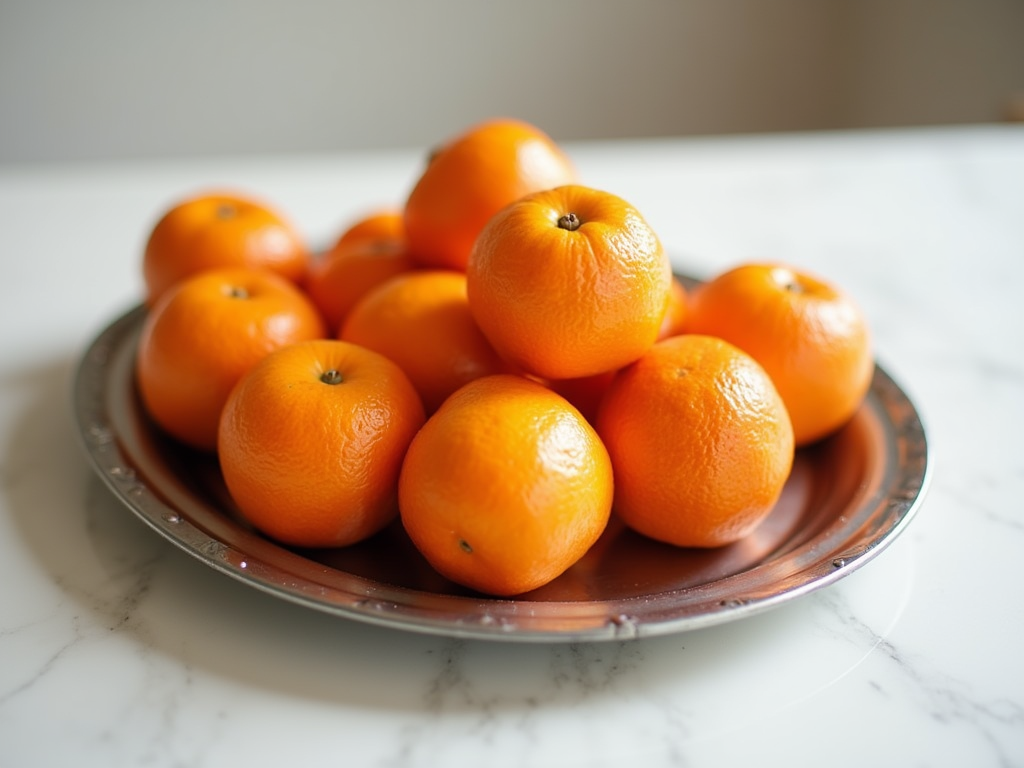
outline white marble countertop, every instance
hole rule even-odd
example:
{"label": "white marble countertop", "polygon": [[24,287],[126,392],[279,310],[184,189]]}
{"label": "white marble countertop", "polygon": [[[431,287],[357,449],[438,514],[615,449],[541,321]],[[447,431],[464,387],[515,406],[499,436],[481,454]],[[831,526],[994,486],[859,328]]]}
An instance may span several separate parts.
{"label": "white marble countertop", "polygon": [[790,261],[835,280],[859,299],[873,324],[878,359],[914,399],[928,428],[932,475],[927,497],[909,528],[871,563],[835,584],[743,621],[676,635],[598,644],[520,644],[450,639],[371,626],[287,603],[220,574],[166,542],[134,517],[93,474],[74,433],[69,383],[83,348],[102,327],[140,299],[140,248],[156,214],[177,197],[209,184],[237,186],[264,194],[292,214],[312,239],[324,241],[365,208],[401,201],[419,168],[420,152],[0,169],[0,765],[7,766],[520,766],[1003,766],[1024,764],[1024,603],[1019,565],[1024,551],[1024,458],[1024,128],[984,127],[569,145],[586,183],[615,192],[645,212],[681,270],[700,277],[752,256]]}

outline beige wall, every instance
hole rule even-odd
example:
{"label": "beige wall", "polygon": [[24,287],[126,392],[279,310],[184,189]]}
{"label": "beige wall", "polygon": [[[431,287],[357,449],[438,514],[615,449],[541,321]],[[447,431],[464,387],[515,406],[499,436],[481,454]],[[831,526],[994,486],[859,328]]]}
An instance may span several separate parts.
{"label": "beige wall", "polygon": [[835,119],[842,126],[863,126],[996,121],[1006,117],[1012,101],[1024,94],[1024,3],[1020,0],[862,0],[846,4],[845,40],[837,80],[844,95]]}
{"label": "beige wall", "polygon": [[1024,0],[518,0],[241,0],[154,2],[136,0],[0,0],[0,163],[256,152],[292,152],[427,144],[478,118],[509,113],[535,122],[560,140],[992,121],[1000,119],[1013,93],[1024,90]]}

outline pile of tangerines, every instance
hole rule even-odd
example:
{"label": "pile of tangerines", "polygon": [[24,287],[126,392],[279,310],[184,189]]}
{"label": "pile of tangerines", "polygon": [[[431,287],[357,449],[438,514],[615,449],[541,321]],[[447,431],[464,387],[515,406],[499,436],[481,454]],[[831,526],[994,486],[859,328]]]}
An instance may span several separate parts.
{"label": "pile of tangerines", "polygon": [[313,255],[294,226],[266,202],[242,195],[203,193],[170,207],[151,231],[143,261],[147,311],[137,350],[136,380],[145,410],[159,428],[194,450],[215,452],[229,493],[243,517],[266,536],[295,547],[343,547],[365,540],[399,516],[411,541],[437,571],[456,583],[487,594],[510,597],[540,587],[566,571],[596,542],[613,514],[641,534],[681,547],[718,547],[745,537],[770,513],[789,477],[796,449],[830,435],[850,420],[867,392],[874,367],[866,321],[851,299],[835,287],[785,264],[741,264],[688,291],[674,275],[659,238],[637,209],[611,193],[583,186],[564,150],[534,126],[516,120],[494,120],[470,127],[433,153],[401,209],[378,209],[351,222],[327,253]]}

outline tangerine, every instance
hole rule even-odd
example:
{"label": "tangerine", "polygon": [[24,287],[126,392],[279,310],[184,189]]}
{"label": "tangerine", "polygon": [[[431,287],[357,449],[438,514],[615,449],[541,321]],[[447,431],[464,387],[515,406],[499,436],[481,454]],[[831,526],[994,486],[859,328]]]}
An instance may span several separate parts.
{"label": "tangerine", "polygon": [[404,370],[420,394],[428,414],[433,413],[449,395],[466,383],[482,376],[509,371],[510,367],[498,355],[478,327],[469,309],[465,273],[443,270],[418,270],[394,277],[371,291],[352,309],[339,334],[341,339],[367,347],[387,356]]}
{"label": "tangerine", "polygon": [[543,382],[556,392],[564,397],[583,414],[588,421],[593,424],[601,401],[605,393],[617,374],[617,369],[587,376],[565,379],[560,379]]}
{"label": "tangerine", "polygon": [[265,201],[235,193],[219,192],[199,194],[176,203],[165,212],[150,232],[145,248],[142,269],[146,292],[146,304],[151,307],[160,295],[171,286],[184,278],[209,269],[232,267],[264,268],[298,284],[304,279],[310,256],[303,239],[292,223]]}
{"label": "tangerine", "polygon": [[389,279],[413,269],[414,265],[403,240],[398,239],[370,239],[366,240],[354,240],[337,245],[334,249],[312,263],[305,285],[305,290],[323,315],[332,334],[338,333],[348,315],[357,302],[373,289]]}
{"label": "tangerine", "polygon": [[269,352],[291,343],[324,336],[325,328],[318,312],[302,291],[289,281],[265,270],[239,268],[212,270],[188,277],[164,292],[146,316],[138,343],[136,378],[144,409],[164,431],[194,448],[211,452],[216,446],[217,425],[224,402],[242,374]]}
{"label": "tangerine", "polygon": [[613,370],[640,357],[657,340],[668,305],[672,277],[671,266],[656,234],[633,206],[613,194],[578,185],[570,185],[527,195],[494,215],[480,234],[467,267],[468,295],[474,318],[499,354],[523,370],[546,379],[578,378]]}
{"label": "tangerine", "polygon": [[753,358],[720,338],[687,334],[662,340],[638,360],[619,372],[607,391],[597,414],[596,427],[610,454],[615,474],[615,512],[629,527],[651,538],[682,547],[718,547],[746,537],[771,511],[788,479],[794,457],[793,431],[786,408],[767,373]]}
{"label": "tangerine", "polygon": [[421,266],[464,270],[475,239],[488,220],[502,208],[528,193],[573,182],[578,178],[569,157],[552,139],[537,127],[519,120],[498,118],[477,124],[449,140],[432,154],[426,167],[411,190],[404,207],[404,222],[412,256]]}
{"label": "tangerine", "polygon": [[374,210],[357,218],[346,227],[337,238],[331,250],[337,250],[360,243],[384,241],[388,242],[405,240],[405,233],[402,210],[395,208],[384,208]]}
{"label": "tangerine", "polygon": [[517,595],[548,584],[575,564],[599,538],[609,519],[613,493],[612,468],[608,454],[593,428],[566,400],[543,385],[520,376],[503,374],[478,378],[455,392],[425,424],[409,447],[398,482],[401,521],[414,544],[435,569],[450,580],[480,592],[498,596]]}
{"label": "tangerine", "polygon": [[864,314],[851,297],[836,286],[805,271],[775,263],[747,263],[729,269],[697,288],[692,297],[686,328],[688,332],[714,335],[733,343],[758,360],[772,378],[787,407],[792,420],[797,446],[805,445],[828,436],[848,421],[858,409],[870,386],[874,370],[869,327]]}
{"label": "tangerine", "polygon": [[685,329],[689,298],[685,286],[677,276],[673,276],[670,288],[669,302],[658,335],[658,340],[681,334]]}
{"label": "tangerine", "polygon": [[397,516],[397,480],[406,449],[424,419],[422,404],[407,377],[395,364],[375,352],[337,340],[316,340],[287,346],[263,358],[239,382],[224,407],[219,427],[218,452],[225,485],[244,518],[264,534],[285,544],[312,548],[345,546],[361,541],[382,529]]}

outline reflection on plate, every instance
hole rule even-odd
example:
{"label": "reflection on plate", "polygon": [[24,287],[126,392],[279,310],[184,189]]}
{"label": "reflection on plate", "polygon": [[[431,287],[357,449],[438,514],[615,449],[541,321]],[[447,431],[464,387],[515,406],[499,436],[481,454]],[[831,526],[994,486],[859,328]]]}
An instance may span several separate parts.
{"label": "reflection on plate", "polygon": [[514,599],[490,599],[455,585],[434,572],[408,540],[398,522],[366,542],[342,550],[302,551],[283,547],[259,535],[241,520],[223,485],[215,459],[180,447],[153,426],[142,411],[132,379],[135,347],[145,310],[140,306],[116,320],[95,339],[80,361],[73,392],[80,437],[97,473],[130,510],[168,540],[215,569],[273,595],[340,616],[401,629],[460,637],[514,641],[578,641],[650,636],[699,628],[749,616],[834,582],[872,559],[905,528],[921,503],[927,476],[927,441],[916,409],[892,379],[877,366],[867,400],[852,421],[833,437],[798,451],[792,473],[774,512],[752,535],[726,548],[704,551],[679,549],[645,539],[614,522],[583,559],[551,584]]}

